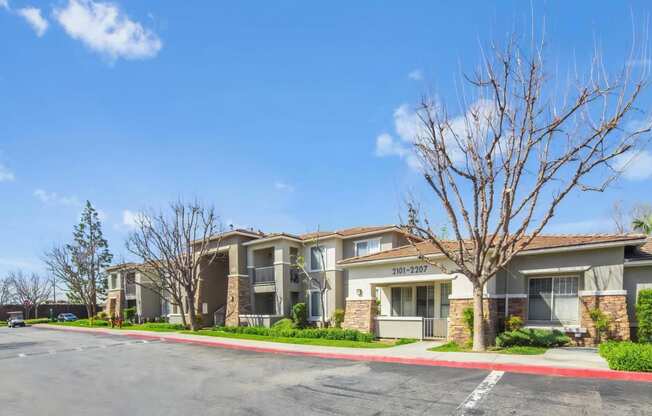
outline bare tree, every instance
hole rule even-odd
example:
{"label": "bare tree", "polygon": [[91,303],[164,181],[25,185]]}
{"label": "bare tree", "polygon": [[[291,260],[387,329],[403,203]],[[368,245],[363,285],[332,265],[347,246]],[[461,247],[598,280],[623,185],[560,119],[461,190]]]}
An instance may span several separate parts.
{"label": "bare tree", "polygon": [[[586,76],[575,76],[575,81],[566,88],[560,89],[546,71],[543,42],[530,41],[525,48],[513,37],[502,47],[491,45],[488,52],[482,50],[482,61],[475,73],[465,77],[465,93],[461,94],[462,115],[452,118],[446,106],[425,98],[417,109],[418,125],[414,145],[427,186],[446,215],[452,236],[450,241],[441,240],[432,229],[426,215],[420,211],[415,201],[409,202],[406,229],[434,245],[447,261],[436,264],[449,272],[464,274],[473,285],[473,306],[474,312],[473,351],[485,351],[485,316],[483,308],[483,289],[486,283],[537,237],[555,214],[561,202],[573,191],[604,191],[619,175],[617,160],[621,158],[633,157],[644,139],[649,138],[650,123],[629,123],[637,109],[635,105],[647,84],[647,68],[640,66],[641,74],[634,74],[631,62],[644,57],[631,57],[620,73],[609,76],[597,54]],[[560,97],[555,96],[560,90],[565,93]]]}
{"label": "bare tree", "polygon": [[33,307],[35,310],[35,318],[38,318],[38,306],[48,300],[51,293],[51,285],[48,279],[43,279],[37,274],[33,273],[28,277],[21,271],[9,273],[9,278],[14,290],[16,298],[25,308],[28,320]]}
{"label": "bare tree", "polygon": [[[326,327],[325,305],[326,295],[331,288],[326,273],[326,250],[320,241],[321,232],[318,229],[313,238],[306,239],[303,243],[303,252],[305,253],[306,248],[310,247],[310,261],[306,261],[305,256],[300,253],[291,265],[300,271],[299,276],[306,284],[310,290],[317,290],[320,296],[320,305],[321,313],[320,322],[322,327]],[[315,257],[313,257],[313,247]]]}
{"label": "bare tree", "polygon": [[629,226],[625,218],[624,209],[623,211],[622,201],[615,201],[612,206],[611,214],[611,218],[613,222],[614,228],[616,233],[620,234],[628,232]]}
{"label": "bare tree", "polygon": [[[212,207],[206,207],[197,202],[185,203],[180,201],[170,204],[170,214],[141,212],[136,218],[136,228],[129,236],[127,242],[127,250],[139,258],[143,263],[137,267],[143,276],[151,285],[147,286],[163,297],[179,307],[183,325],[188,326],[193,330],[199,329],[201,323],[197,319],[200,309],[203,287],[200,277],[200,264],[209,265],[217,259],[221,238],[222,227]],[[188,313],[189,321],[185,317]]]}
{"label": "bare tree", "polygon": [[15,297],[14,289],[10,277],[0,278],[0,306],[7,305],[13,302]]}

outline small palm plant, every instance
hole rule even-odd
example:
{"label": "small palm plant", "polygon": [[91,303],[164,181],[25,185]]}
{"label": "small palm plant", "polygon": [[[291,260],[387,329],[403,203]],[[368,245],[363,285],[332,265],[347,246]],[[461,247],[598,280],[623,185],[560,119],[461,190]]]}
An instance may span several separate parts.
{"label": "small palm plant", "polygon": [[635,218],[632,222],[632,227],[636,230],[641,232],[647,235],[652,235],[652,214],[639,218]]}

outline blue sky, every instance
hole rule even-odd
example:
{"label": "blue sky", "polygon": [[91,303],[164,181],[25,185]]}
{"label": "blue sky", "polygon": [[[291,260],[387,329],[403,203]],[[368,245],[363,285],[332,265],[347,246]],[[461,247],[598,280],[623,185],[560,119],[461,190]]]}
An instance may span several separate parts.
{"label": "blue sky", "polygon": [[[406,192],[424,195],[421,180],[401,156],[378,156],[376,138],[384,133],[401,138],[396,126],[397,109],[413,107],[424,91],[434,91],[443,101],[454,99],[457,70],[477,63],[479,43],[528,26],[530,8],[529,2],[322,2],[198,2],[123,1],[109,3],[87,0],[0,0],[0,273],[19,268],[41,270],[40,254],[53,244],[68,240],[86,198],[102,211],[105,233],[114,252],[121,257],[131,214],[143,208],[159,208],[180,196],[214,204],[224,222],[266,230],[295,232],[397,222]],[[622,62],[631,37],[632,19],[639,26],[652,9],[650,2],[560,2],[537,2],[534,8],[535,21],[546,19],[550,59],[561,68],[587,59],[595,40],[600,43],[607,62]],[[641,165],[639,170],[602,195],[573,195],[562,208],[549,231],[560,232],[610,231],[609,213],[612,202],[622,200],[625,205],[652,201],[651,170]],[[112,36],[103,30],[109,26],[116,30]]]}

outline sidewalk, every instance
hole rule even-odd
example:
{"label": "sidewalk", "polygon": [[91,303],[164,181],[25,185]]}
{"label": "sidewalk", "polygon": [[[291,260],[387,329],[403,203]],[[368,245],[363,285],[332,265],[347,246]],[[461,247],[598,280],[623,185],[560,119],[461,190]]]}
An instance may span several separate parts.
{"label": "sidewalk", "polygon": [[421,342],[382,349],[347,348],[290,344],[185,334],[170,332],[157,332],[133,330],[113,330],[109,328],[88,328],[70,327],[42,324],[33,327],[45,329],[123,336],[139,339],[163,341],[258,352],[360,361],[371,361],[433,366],[495,370],[527,374],[634,381],[652,382],[652,373],[625,372],[609,370],[607,364],[594,350],[577,348],[550,349],[545,354],[532,356],[489,353],[433,352],[426,350],[441,343],[433,342]]}

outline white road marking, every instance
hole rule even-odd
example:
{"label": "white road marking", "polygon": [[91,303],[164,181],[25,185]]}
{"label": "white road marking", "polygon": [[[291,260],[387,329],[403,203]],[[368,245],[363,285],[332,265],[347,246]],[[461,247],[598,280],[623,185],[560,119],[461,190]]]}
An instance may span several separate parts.
{"label": "white road marking", "polygon": [[77,347],[76,350],[79,351],[83,351],[83,348],[81,347]]}
{"label": "white road marking", "polygon": [[465,415],[470,414],[469,411],[475,408],[479,403],[492,389],[502,377],[504,375],[504,371],[492,371],[476,388],[465,400],[457,409],[457,415]]}
{"label": "white road marking", "polygon": [[18,357],[22,358],[26,357],[26,354],[22,353],[21,353],[17,355],[19,356]]}

